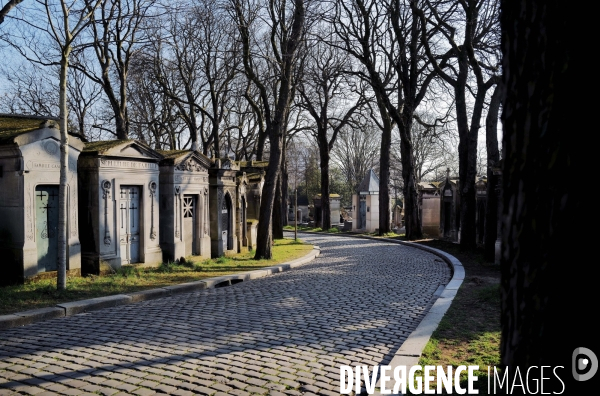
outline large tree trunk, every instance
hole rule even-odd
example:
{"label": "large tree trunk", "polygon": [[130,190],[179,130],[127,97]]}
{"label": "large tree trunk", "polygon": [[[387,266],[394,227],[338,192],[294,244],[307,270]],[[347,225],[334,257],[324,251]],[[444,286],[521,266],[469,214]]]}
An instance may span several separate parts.
{"label": "large tree trunk", "polygon": [[267,136],[267,132],[261,133],[259,130],[258,134],[257,143],[257,150],[256,157],[257,161],[263,161],[264,153],[264,148]]}
{"label": "large tree trunk", "polygon": [[498,219],[499,204],[498,201],[498,176],[494,174],[493,168],[499,166],[500,155],[498,146],[497,129],[499,110],[501,99],[501,85],[497,85],[492,95],[486,119],[486,138],[487,160],[487,186],[486,197],[487,201],[486,205],[484,241],[484,255],[487,261],[494,261],[495,257],[495,244],[497,239]]}
{"label": "large tree trunk", "polygon": [[328,231],[331,227],[331,216],[329,191],[330,187],[329,176],[329,159],[330,161],[328,145],[325,137],[324,143],[325,147],[322,147],[321,141],[319,142],[320,156],[321,182],[321,228]]}
{"label": "large tree trunk", "polygon": [[[592,324],[597,300],[597,277],[592,275],[596,255],[594,242],[597,232],[593,201],[582,179],[589,179],[591,153],[581,132],[588,127],[589,117],[572,115],[591,115],[594,101],[577,100],[584,85],[589,86],[590,73],[581,73],[582,57],[589,61],[588,53],[574,51],[571,46],[579,39],[590,17],[580,9],[564,2],[531,2],[503,0],[501,13],[504,84],[506,94],[503,103],[503,149],[505,154],[503,168],[502,282],[502,363],[508,368],[538,366],[564,366],[557,370],[568,394],[586,394],[584,387],[597,389],[598,378],[584,382],[574,381],[571,373],[572,357],[575,348],[588,347],[598,356],[597,327]],[[551,380],[550,384],[544,386],[546,392],[561,393],[561,384]]]}
{"label": "large tree trunk", "polygon": [[273,239],[283,239],[282,208],[282,175],[280,170],[276,185],[275,198],[274,202],[272,220],[273,221],[272,226]]}
{"label": "large tree trunk", "polygon": [[459,182],[460,204],[460,244],[462,249],[473,249],[476,245],[476,193],[475,189],[476,171],[476,162],[477,134],[472,134],[469,127],[467,111],[466,92],[467,77],[469,68],[467,55],[464,51],[459,54],[459,73],[454,91],[455,93],[455,101],[459,139],[458,153],[459,155]]}
{"label": "large tree trunk", "polygon": [[285,144],[283,148],[282,158],[281,181],[281,194],[283,198],[281,201],[282,225],[282,227],[288,225],[288,202],[289,194],[288,181],[288,173],[286,159],[286,155],[287,147]]}
{"label": "large tree trunk", "polygon": [[[66,290],[66,273],[68,254],[68,234],[67,226],[68,192],[67,188],[68,176],[68,146],[69,142],[68,129],[67,87],[70,46],[62,50],[60,73],[59,102],[60,111],[59,124],[61,139],[60,152],[59,207],[57,245],[58,243],[57,283],[57,290]],[[67,27],[66,32],[70,33]]]}
{"label": "large tree trunk", "polygon": [[392,122],[381,95],[376,93],[377,102],[382,120],[382,131],[380,155],[380,166],[379,205],[379,235],[383,235],[390,232],[391,227],[390,210],[390,195],[389,191],[390,177],[390,157],[391,135],[393,127]]}
{"label": "large tree trunk", "polygon": [[414,160],[414,153],[412,145],[412,139],[410,135],[412,127],[412,111],[405,111],[404,120],[404,122],[398,125],[401,137],[401,157],[403,184],[405,231],[406,239],[411,240],[421,239],[423,236],[421,219],[418,202],[418,194],[416,186]]}
{"label": "large tree trunk", "polygon": [[279,135],[270,133],[274,138],[270,137],[271,152],[270,156],[262,192],[257,231],[257,246],[255,255],[255,259],[272,258],[272,243],[273,239],[272,228],[272,218],[274,207],[277,183],[279,175],[282,144],[282,140]]}
{"label": "large tree trunk", "polygon": [[117,139],[124,140],[128,139],[129,134],[129,130],[128,121],[125,115],[120,112],[120,110],[115,110],[115,123],[116,129]]}

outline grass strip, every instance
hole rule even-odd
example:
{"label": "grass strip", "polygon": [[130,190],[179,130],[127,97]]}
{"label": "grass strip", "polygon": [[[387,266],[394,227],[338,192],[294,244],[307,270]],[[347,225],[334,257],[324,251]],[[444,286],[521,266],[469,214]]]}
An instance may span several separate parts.
{"label": "grass strip", "polygon": [[[421,244],[442,250],[456,257],[465,267],[465,278],[448,310],[427,344],[419,361],[419,365],[451,366],[455,369],[460,365],[479,365],[479,370],[474,373],[479,378],[475,383],[480,395],[487,395],[487,366],[500,366],[500,338],[501,334],[500,313],[500,266],[485,261],[482,249],[464,252],[457,244],[437,240],[418,242]],[[466,389],[467,383],[467,374],[461,375],[461,386]]]}
{"label": "grass strip", "polygon": [[296,242],[292,239],[275,240],[273,248],[273,260],[253,260],[254,252],[252,251],[237,254],[233,256],[213,259],[201,259],[197,257],[188,257],[184,263],[163,263],[159,266],[154,268],[131,265],[125,266],[109,275],[80,277],[68,277],[66,290],[60,292],[56,288],[56,279],[42,279],[19,285],[0,287],[0,315],[53,306],[60,303],[110,295],[128,293],[157,288],[214,277],[249,271],[290,261],[304,256],[312,250],[312,245],[308,245],[301,241]]}

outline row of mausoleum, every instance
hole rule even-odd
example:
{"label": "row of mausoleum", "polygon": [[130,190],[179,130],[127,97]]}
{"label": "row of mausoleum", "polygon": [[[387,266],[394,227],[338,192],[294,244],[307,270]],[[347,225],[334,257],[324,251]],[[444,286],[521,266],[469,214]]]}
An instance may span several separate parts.
{"label": "row of mausoleum", "polygon": [[[68,274],[97,274],[110,266],[113,270],[128,264],[154,265],[191,256],[217,257],[252,249],[256,243],[256,228],[264,175],[264,164],[255,162],[241,163],[226,159],[211,159],[194,150],[157,151],[137,140],[120,140],[85,142],[72,134],[69,138],[68,194],[67,230],[68,236]],[[0,254],[4,259],[0,265],[6,277],[4,283],[19,281],[57,270],[58,192],[60,166],[60,135],[56,120],[46,118],[0,114]]]}

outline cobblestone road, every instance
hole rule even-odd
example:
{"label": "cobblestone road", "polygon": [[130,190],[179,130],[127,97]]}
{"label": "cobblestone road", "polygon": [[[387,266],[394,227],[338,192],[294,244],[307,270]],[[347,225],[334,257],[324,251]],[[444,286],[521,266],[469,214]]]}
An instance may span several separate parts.
{"label": "cobblestone road", "polygon": [[241,395],[256,394],[287,395],[339,395],[339,365],[385,365],[425,314],[439,285],[450,281],[450,270],[442,260],[429,253],[401,245],[349,238],[303,234],[303,239],[322,248],[321,256],[312,262],[291,271],[223,288],[205,290],[52,320],[0,332],[0,394],[75,395],[83,394],[134,395],[172,394]]}

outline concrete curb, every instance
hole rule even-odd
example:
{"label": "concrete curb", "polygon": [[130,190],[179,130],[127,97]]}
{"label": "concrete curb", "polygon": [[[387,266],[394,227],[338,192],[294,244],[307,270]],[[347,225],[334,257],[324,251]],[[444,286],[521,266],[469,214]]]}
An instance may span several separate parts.
{"label": "concrete curb", "polygon": [[199,281],[191,282],[125,294],[115,295],[57,304],[56,306],[4,315],[0,315],[0,330],[27,325],[33,323],[55,318],[71,316],[95,310],[129,304],[178,294],[195,292],[201,290],[228,286],[247,281],[290,270],[315,259],[321,254],[319,246],[313,246],[312,251],[304,256],[292,261],[251,271],[218,277],[204,279]]}
{"label": "concrete curb", "polygon": [[[395,239],[338,233],[329,233],[299,231],[299,232],[323,235],[341,236],[379,241],[390,242],[412,247],[426,251],[435,255],[443,259],[449,266],[452,270],[453,275],[449,283],[442,288],[438,288],[434,294],[437,298],[433,305],[414,331],[409,336],[396,352],[389,364],[392,373],[395,368],[399,366],[405,366],[408,368],[418,364],[421,355],[432,334],[437,328],[443,317],[450,306],[455,296],[465,277],[465,271],[461,262],[453,256],[441,250],[425,246],[412,242],[400,241]],[[395,382],[392,375],[392,380],[386,383],[386,389],[393,389]],[[375,389],[379,389],[380,383],[378,379]],[[371,395],[381,395],[377,391]]]}

